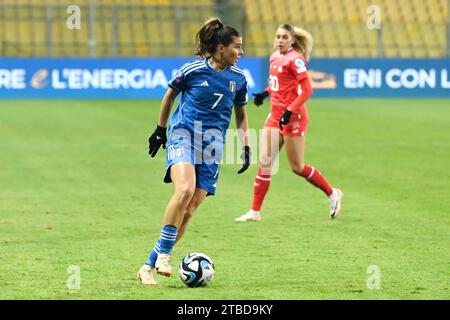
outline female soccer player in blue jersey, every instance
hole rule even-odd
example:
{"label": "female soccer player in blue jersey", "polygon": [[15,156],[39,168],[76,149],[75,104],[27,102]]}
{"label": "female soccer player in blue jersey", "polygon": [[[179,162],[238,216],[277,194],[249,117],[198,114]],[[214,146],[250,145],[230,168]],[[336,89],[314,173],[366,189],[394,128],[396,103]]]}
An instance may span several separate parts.
{"label": "female soccer player in blue jersey", "polygon": [[[241,158],[245,163],[238,173],[244,172],[250,164],[250,148],[248,144],[248,122],[245,107],[248,99],[247,90],[247,83],[243,72],[235,66],[239,57],[243,55],[241,34],[232,27],[225,25],[217,18],[210,18],[197,34],[196,52],[202,59],[192,61],[183,65],[169,82],[169,87],[162,101],[157,128],[149,139],[149,153],[153,158],[161,146],[166,149],[166,169],[165,182],[174,182],[174,193],[165,210],[160,238],[156,243],[147,260],[136,275],[143,285],[155,285],[154,273],[168,276],[172,275],[171,262],[171,255],[174,244],[184,234],[189,220],[207,195],[214,195],[217,183],[225,133],[229,126],[232,110],[234,106],[237,127],[241,133],[241,141],[244,146]],[[166,138],[167,122],[174,100],[181,91],[181,100],[170,121]]]}

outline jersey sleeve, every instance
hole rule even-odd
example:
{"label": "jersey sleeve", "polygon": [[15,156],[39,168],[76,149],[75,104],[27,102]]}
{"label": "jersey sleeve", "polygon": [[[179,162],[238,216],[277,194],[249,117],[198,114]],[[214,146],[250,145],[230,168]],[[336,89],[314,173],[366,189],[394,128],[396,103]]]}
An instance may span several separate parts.
{"label": "jersey sleeve", "polygon": [[308,75],[306,63],[301,57],[297,57],[291,61],[290,64],[291,68],[293,71],[296,77],[297,82],[299,82],[304,79],[308,77]]}
{"label": "jersey sleeve", "polygon": [[170,81],[168,82],[168,86],[173,89],[179,92],[182,91],[184,91],[186,88],[187,78],[183,71],[183,67],[181,67],[174,75]]}
{"label": "jersey sleeve", "polygon": [[300,95],[297,96],[297,97],[288,107],[289,110],[296,113],[301,113],[301,109],[304,103],[312,96],[313,92],[309,78],[308,76],[300,81],[300,85],[302,90]]}
{"label": "jersey sleeve", "polygon": [[241,86],[238,90],[235,97],[234,104],[234,105],[238,106],[242,106],[247,105],[248,101],[248,85],[246,80],[244,77],[244,79]]}

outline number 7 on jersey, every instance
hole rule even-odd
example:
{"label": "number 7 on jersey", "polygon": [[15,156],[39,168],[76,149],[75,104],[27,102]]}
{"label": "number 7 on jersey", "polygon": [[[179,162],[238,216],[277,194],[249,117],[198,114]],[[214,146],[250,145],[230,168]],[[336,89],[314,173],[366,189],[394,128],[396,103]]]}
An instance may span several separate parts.
{"label": "number 7 on jersey", "polygon": [[223,98],[223,94],[218,93],[214,93],[214,96],[218,96],[218,98],[212,107],[212,109],[215,109],[216,108],[218,104],[221,100]]}

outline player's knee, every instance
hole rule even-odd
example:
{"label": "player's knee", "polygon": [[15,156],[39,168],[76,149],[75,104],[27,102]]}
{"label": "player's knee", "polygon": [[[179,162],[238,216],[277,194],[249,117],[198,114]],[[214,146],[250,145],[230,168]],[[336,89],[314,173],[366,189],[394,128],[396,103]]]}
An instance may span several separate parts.
{"label": "player's knee", "polygon": [[299,162],[294,162],[296,163],[291,163],[291,167],[292,171],[296,174],[301,175],[301,173],[303,170],[305,166],[304,164]]}
{"label": "player's knee", "polygon": [[177,201],[178,201],[180,205],[184,205],[190,202],[194,194],[195,190],[195,186],[190,186],[189,184],[185,184],[178,187],[176,193]]}

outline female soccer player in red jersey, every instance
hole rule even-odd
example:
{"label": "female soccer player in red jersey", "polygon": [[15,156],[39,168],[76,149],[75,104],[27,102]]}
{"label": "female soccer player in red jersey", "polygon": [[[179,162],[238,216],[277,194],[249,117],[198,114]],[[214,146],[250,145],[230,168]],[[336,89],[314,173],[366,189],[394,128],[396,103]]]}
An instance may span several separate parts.
{"label": "female soccer player in red jersey", "polygon": [[284,23],[277,29],[274,44],[274,51],[270,58],[270,67],[269,86],[261,93],[255,94],[254,104],[260,106],[266,97],[271,96],[271,111],[264,125],[261,144],[261,156],[259,162],[259,170],[255,180],[252,209],[234,220],[238,222],[257,221],[261,219],[260,212],[261,206],[269,188],[273,164],[279,152],[284,145],[286,149],[287,156],[290,166],[294,173],[304,178],[313,185],[319,188],[328,196],[330,207],[330,216],[333,220],[340,213],[343,193],[338,189],[331,186],[319,170],[305,163],[304,157],[306,132],[308,124],[308,113],[305,103],[312,95],[312,90],[306,67],[306,62],[309,58],[313,43],[313,38],[307,31]]}

